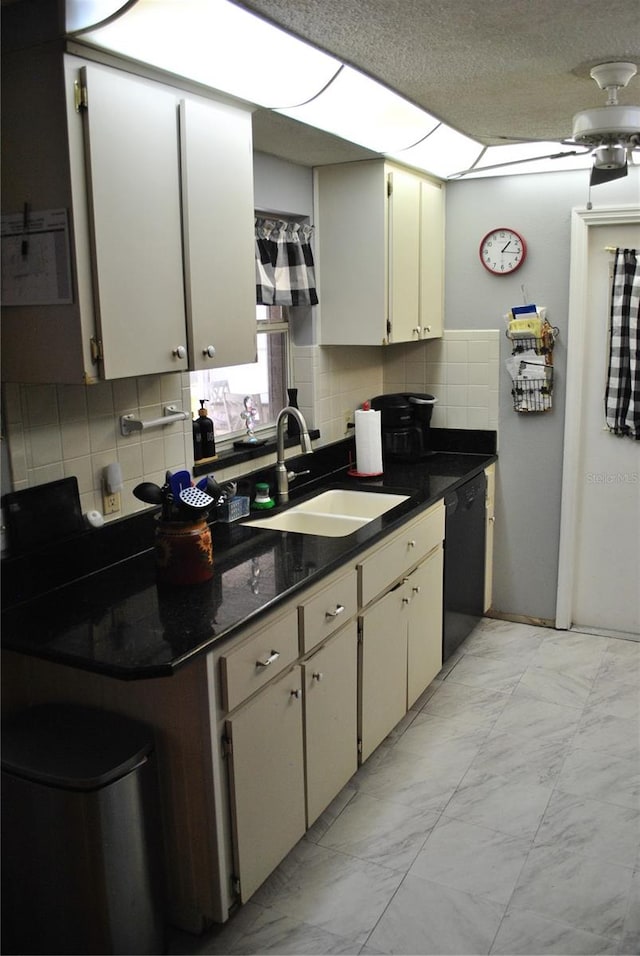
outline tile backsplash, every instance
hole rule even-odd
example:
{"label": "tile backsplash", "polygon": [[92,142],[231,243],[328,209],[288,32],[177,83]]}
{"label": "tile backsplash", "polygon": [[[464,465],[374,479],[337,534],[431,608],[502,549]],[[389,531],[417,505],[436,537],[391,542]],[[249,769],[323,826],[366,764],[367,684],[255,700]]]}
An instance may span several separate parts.
{"label": "tile backsplash", "polygon": [[164,405],[172,404],[180,408],[190,409],[189,380],[187,374],[173,373],[163,375],[117,380],[90,386],[58,385],[20,385],[6,383],[3,389],[5,422],[9,445],[13,486],[16,490],[73,475],[77,476],[83,512],[102,509],[102,477],[105,466],[116,461],[120,463],[123,477],[122,509],[114,518],[140,510],[144,505],[132,496],[132,490],[142,479],[163,484],[166,469],[177,469],[193,462],[191,420],[173,424],[160,429],[138,432],[125,437],[120,433],[120,415],[131,413],[143,419],[162,417]]}
{"label": "tile backsplash", "polygon": [[[124,436],[120,432],[120,415],[131,413],[145,419],[162,417],[165,404],[190,409],[189,373],[173,373],[118,380],[91,386],[5,384],[3,388],[4,416],[8,439],[13,487],[17,490],[72,475],[77,476],[83,512],[102,509],[102,476],[104,467],[117,460],[123,473],[122,509],[114,518],[146,508],[132,495],[134,486],[144,480],[163,484],[165,470],[193,467],[191,420]],[[320,445],[336,441],[348,434],[346,423],[363,401],[383,392],[408,391],[429,392],[438,398],[431,423],[436,427],[494,429],[498,428],[498,390],[499,330],[447,330],[442,339],[385,347],[363,347],[315,346],[293,347],[294,378],[300,407],[310,427],[320,429]],[[221,481],[246,473],[273,461],[273,455],[225,469],[213,469]]]}
{"label": "tile backsplash", "polygon": [[384,392],[416,391],[430,393],[438,399],[431,422],[434,427],[498,430],[500,330],[496,329],[483,330],[445,330],[442,338],[419,343],[393,346],[385,350],[384,375]]}

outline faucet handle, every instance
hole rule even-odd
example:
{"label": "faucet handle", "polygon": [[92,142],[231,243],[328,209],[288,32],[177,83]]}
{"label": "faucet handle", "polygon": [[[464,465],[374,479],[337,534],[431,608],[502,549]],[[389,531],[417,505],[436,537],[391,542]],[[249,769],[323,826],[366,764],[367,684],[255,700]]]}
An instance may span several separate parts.
{"label": "faucet handle", "polygon": [[287,471],[287,478],[289,482],[300,476],[306,475],[311,473],[310,469],[299,471]]}

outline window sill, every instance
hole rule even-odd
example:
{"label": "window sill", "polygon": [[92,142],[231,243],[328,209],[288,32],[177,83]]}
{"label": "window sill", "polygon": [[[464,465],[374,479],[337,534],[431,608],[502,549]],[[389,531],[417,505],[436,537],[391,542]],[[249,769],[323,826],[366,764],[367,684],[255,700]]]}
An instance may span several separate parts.
{"label": "window sill", "polygon": [[[211,473],[213,467],[221,469],[236,466],[243,463],[257,459],[263,456],[277,453],[275,432],[267,438],[266,443],[244,449],[229,447],[219,452],[215,458],[204,461],[195,462],[193,468],[193,475],[196,477]],[[285,435],[285,448],[290,448],[299,445],[299,438],[290,438]],[[320,438],[320,431],[316,429],[309,429],[310,438],[314,440]]]}

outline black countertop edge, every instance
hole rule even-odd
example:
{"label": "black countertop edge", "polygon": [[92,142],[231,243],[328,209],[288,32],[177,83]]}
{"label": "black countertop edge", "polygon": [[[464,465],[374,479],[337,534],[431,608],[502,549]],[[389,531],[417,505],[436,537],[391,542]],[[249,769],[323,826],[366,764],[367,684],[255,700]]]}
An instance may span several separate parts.
{"label": "black countertop edge", "polygon": [[[340,567],[496,461],[496,453],[445,453],[426,462],[386,464],[383,477],[366,483],[347,477],[346,466],[337,467],[324,478],[320,476],[296,493],[297,498],[319,491],[318,486],[340,486],[408,494],[408,500],[348,537],[337,539],[261,530],[236,523],[213,526],[216,573],[210,584],[162,592],[156,584],[152,549],[143,550],[116,564],[3,613],[2,642],[5,649],[125,680],[168,676],[255,621]],[[247,569],[264,559],[276,569],[270,592],[256,598],[247,591]],[[289,566],[292,553],[303,569],[297,581]],[[106,648],[107,659],[101,659],[95,646]],[[238,571],[242,577],[241,586],[232,584]],[[231,587],[223,587],[224,576],[231,576]]]}

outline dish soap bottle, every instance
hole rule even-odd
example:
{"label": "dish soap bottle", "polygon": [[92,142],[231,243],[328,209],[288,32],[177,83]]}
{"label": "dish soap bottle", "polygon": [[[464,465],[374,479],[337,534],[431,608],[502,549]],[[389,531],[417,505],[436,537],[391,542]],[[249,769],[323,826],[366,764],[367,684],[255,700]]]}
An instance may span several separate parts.
{"label": "dish soap bottle", "polygon": [[215,445],[214,428],[213,421],[208,417],[205,405],[205,400],[200,400],[201,407],[198,411],[201,437],[201,459],[207,459],[216,457]]}
{"label": "dish soap bottle", "polygon": [[202,434],[200,426],[200,417],[196,418],[192,418],[193,448],[194,462],[198,462],[203,458],[202,449]]}

